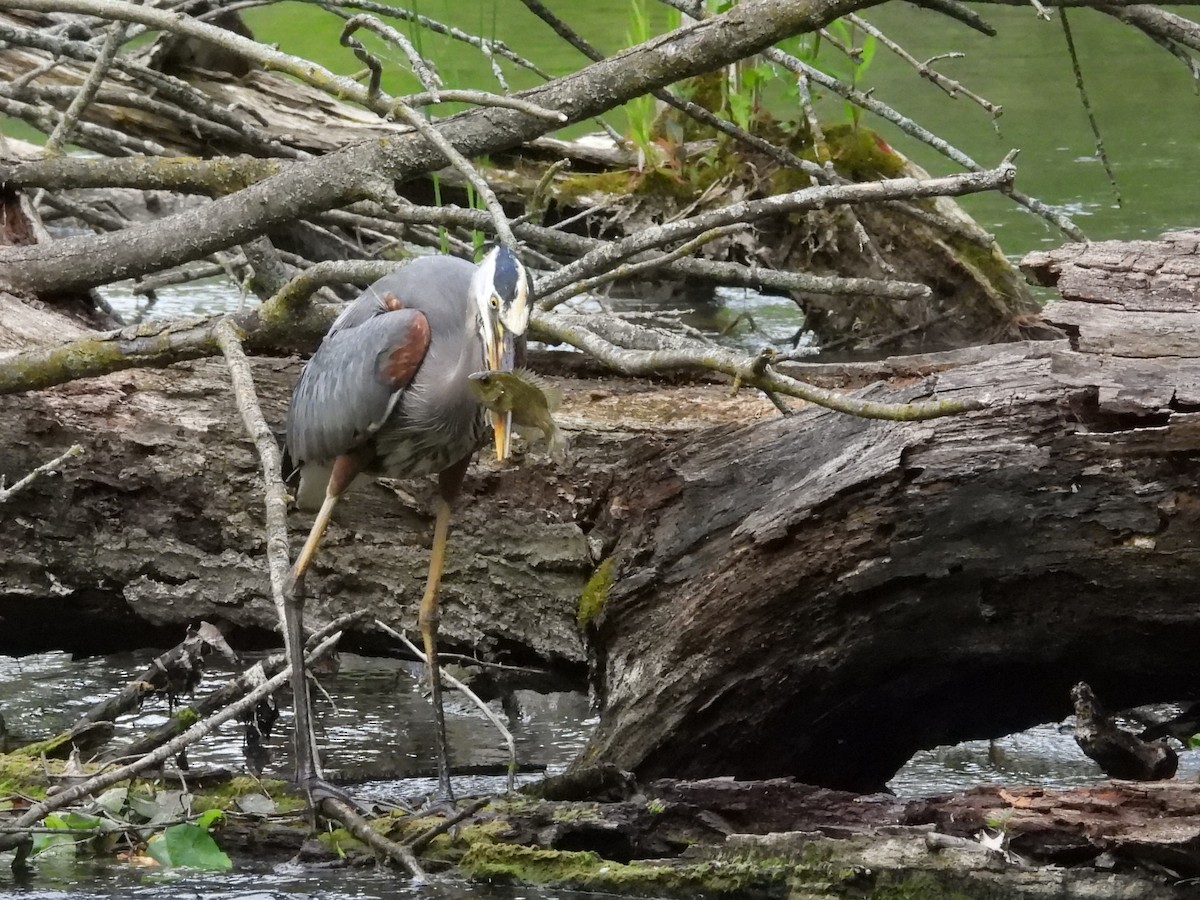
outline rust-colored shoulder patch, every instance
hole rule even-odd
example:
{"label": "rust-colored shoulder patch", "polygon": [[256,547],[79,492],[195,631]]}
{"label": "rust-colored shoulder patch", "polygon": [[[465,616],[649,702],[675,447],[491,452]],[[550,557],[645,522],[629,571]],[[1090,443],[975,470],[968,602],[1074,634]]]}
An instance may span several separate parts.
{"label": "rust-colored shoulder patch", "polygon": [[398,298],[395,294],[389,291],[385,294],[381,300],[381,304],[384,309],[388,311],[397,311],[405,308],[404,302]]}
{"label": "rust-colored shoulder patch", "polygon": [[411,321],[402,338],[390,348],[382,358],[379,373],[380,380],[394,391],[402,389],[411,381],[426,354],[430,341],[430,330],[425,314],[415,310]]}

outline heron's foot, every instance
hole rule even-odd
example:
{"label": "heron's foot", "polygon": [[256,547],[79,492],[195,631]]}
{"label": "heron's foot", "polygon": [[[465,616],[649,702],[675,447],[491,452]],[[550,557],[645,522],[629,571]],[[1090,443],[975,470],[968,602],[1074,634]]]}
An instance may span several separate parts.
{"label": "heron's foot", "polygon": [[305,775],[298,775],[297,782],[307,799],[311,810],[316,811],[324,799],[332,799],[345,803],[354,809],[361,811],[362,807],[348,794],[339,787],[329,782],[315,773]]}
{"label": "heron's foot", "polygon": [[435,794],[430,796],[421,807],[419,811],[421,816],[439,815],[450,817],[458,812],[458,801],[453,798]]}

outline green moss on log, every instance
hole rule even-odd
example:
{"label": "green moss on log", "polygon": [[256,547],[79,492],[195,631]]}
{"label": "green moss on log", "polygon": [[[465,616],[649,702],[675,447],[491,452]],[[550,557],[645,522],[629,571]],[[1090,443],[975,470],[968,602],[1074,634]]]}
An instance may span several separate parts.
{"label": "green moss on log", "polygon": [[[50,783],[39,759],[15,752],[7,754],[0,754],[0,797],[18,794],[38,800],[45,798]],[[51,773],[62,768],[63,762],[55,760],[46,760],[46,767]]]}
{"label": "green moss on log", "polygon": [[615,562],[611,557],[601,562],[592,575],[581,593],[577,611],[577,621],[581,627],[586,627],[602,612],[606,604],[610,590],[614,582]]}
{"label": "green moss on log", "polygon": [[717,862],[678,866],[649,863],[617,863],[590,852],[569,852],[500,844],[474,845],[460,860],[460,870],[470,878],[509,883],[540,884],[566,888],[636,895],[666,895],[691,898],[698,895],[737,897],[784,897],[788,895],[788,873],[784,868]]}

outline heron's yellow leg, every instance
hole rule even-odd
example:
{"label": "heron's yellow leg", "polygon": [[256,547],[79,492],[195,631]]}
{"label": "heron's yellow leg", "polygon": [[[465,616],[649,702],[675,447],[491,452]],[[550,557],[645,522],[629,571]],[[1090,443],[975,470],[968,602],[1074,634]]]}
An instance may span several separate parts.
{"label": "heron's yellow leg", "polygon": [[291,577],[293,585],[301,583],[307,571],[311,564],[321,540],[331,520],[332,514],[341,495],[327,495],[318,513],[305,543],[292,568]]}
{"label": "heron's yellow leg", "polygon": [[438,758],[439,791],[446,799],[453,800],[449,771],[449,765],[444,713],[442,702],[439,661],[436,646],[439,617],[437,593],[440,582],[448,539],[451,510],[449,503],[443,496],[436,500],[436,517],[429,571],[425,590],[421,601],[418,622],[423,640],[430,680],[435,717]]}
{"label": "heron's yellow leg", "polygon": [[336,459],[326,490],[326,495],[303,547],[294,564],[285,594],[284,613],[284,628],[285,646],[290,665],[294,723],[294,746],[297,782],[307,795],[313,808],[321,796],[336,796],[336,790],[325,784],[316,741],[304,665],[305,645],[303,626],[303,611],[305,603],[304,577],[311,564],[340,497],[360,470],[358,462],[348,455]]}

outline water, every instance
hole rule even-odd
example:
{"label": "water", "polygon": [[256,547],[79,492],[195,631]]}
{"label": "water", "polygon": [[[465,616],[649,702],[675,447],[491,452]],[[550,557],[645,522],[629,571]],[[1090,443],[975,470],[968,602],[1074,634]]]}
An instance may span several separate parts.
{"label": "water", "polygon": [[[315,696],[324,762],[332,777],[357,781],[432,772],[435,757],[432,710],[421,684],[422,671],[418,664],[342,653],[339,672],[319,678],[325,693]],[[141,674],[155,655],[148,650],[74,661],[65,653],[40,654],[16,659],[0,656],[0,708],[10,733],[31,738],[47,737],[69,727],[89,709]],[[590,715],[586,698],[574,693],[542,695],[522,691],[517,694],[522,716],[510,725],[520,764],[554,773],[562,770],[587,741],[588,727],[582,724]],[[460,693],[449,691],[445,693],[448,741],[453,765],[505,767],[508,763],[508,750],[497,730]],[[192,766],[243,770],[242,725],[231,721],[188,752]],[[164,698],[149,699],[141,710],[118,720],[113,743],[115,747],[165,722],[169,713]],[[264,774],[284,778],[290,770],[289,750],[290,717],[286,708],[280,728],[270,743],[275,758]],[[213,661],[196,695],[196,701],[221,684],[232,670]],[[503,790],[504,778],[455,778],[462,792]],[[413,796],[425,794],[433,783],[415,778],[405,785]]]}
{"label": "water", "polygon": [[[416,664],[342,654],[339,672],[319,678],[325,693],[315,697],[323,760],[332,779],[351,779],[350,793],[363,802],[419,804],[437,788],[434,777],[399,777],[416,772],[432,773],[435,757],[432,709],[421,688],[421,670]],[[248,872],[243,864],[229,874],[148,871],[120,863],[41,861],[31,875],[16,878],[0,854],[0,897],[84,900],[92,898],[226,898],[242,900],[282,900],[293,897],[452,900],[469,897],[484,900],[574,900],[585,895],[567,891],[534,891],[449,883],[415,887],[392,871],[334,870],[311,866],[281,866]],[[155,653],[142,651],[74,661],[65,653],[45,653],[17,659],[0,656],[0,709],[10,733],[32,738],[47,737],[71,725],[92,705],[106,698],[143,672]],[[521,766],[553,773],[561,771],[585,744],[593,723],[585,696],[571,693],[541,695],[519,691],[520,719],[509,723]],[[453,766],[507,766],[507,748],[494,727],[457,692],[446,692],[447,734]],[[242,726],[232,721],[188,750],[192,770],[224,768],[243,773]],[[164,722],[168,713],[165,700],[156,696],[117,722],[114,747]],[[290,773],[291,716],[286,708],[269,744],[273,757],[263,775],[280,778]],[[503,793],[506,776],[454,776],[455,789],[462,795]],[[214,661],[196,693],[197,701],[220,684],[231,669]],[[540,774],[525,774],[517,782],[536,780]]]}
{"label": "water", "polygon": [[286,865],[259,871],[238,871],[221,875],[181,871],[169,873],[140,870],[134,867],[100,863],[79,863],[61,866],[41,866],[33,875],[16,877],[6,865],[0,865],[0,898],[20,898],[24,900],[207,900],[469,900],[601,900],[610,895],[562,890],[468,884],[447,880],[415,885],[393,871],[368,869],[326,869]]}
{"label": "water", "polygon": [[[15,876],[0,856],[0,897],[75,900],[98,898],[285,900],[295,897],[448,900],[581,900],[598,895],[445,882],[415,886],[394,872],[287,865],[257,867],[239,860],[235,871],[225,874],[156,871],[110,861],[78,862],[43,860],[30,875]],[[433,792],[436,782],[430,777],[393,777],[432,768],[434,755],[431,708],[420,687],[420,671],[414,664],[343,654],[339,672],[319,679],[329,698],[316,700],[323,755],[331,775],[352,778],[351,793],[361,800],[385,803],[418,803]],[[993,741],[974,741],[917,753],[889,783],[895,794],[914,797],[956,792],[987,784],[1035,785],[1058,789],[1099,783],[1106,777],[1075,745],[1068,726],[1051,723]],[[154,654],[144,651],[76,661],[64,653],[48,653],[17,659],[0,656],[0,707],[10,731],[30,737],[45,737],[71,724],[91,705],[107,697],[144,670]],[[584,696],[519,694],[523,715],[511,724],[520,764],[560,772],[582,748],[595,722]],[[448,736],[454,765],[504,764],[508,758],[495,729],[471,706],[451,693],[447,698]],[[219,767],[244,772],[240,725],[232,722],[188,751],[193,769]],[[155,697],[117,723],[117,743],[160,723],[166,715],[165,701]],[[284,778],[289,770],[290,719],[287,710],[270,743],[275,756],[265,774]],[[455,776],[459,794],[501,793],[505,778],[498,776]],[[1200,778],[1200,754],[1182,754],[1178,779]],[[197,699],[218,685],[230,669],[215,665],[197,690]]]}

